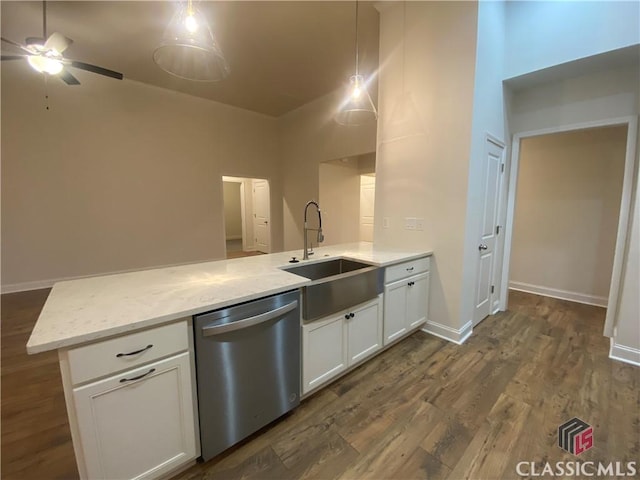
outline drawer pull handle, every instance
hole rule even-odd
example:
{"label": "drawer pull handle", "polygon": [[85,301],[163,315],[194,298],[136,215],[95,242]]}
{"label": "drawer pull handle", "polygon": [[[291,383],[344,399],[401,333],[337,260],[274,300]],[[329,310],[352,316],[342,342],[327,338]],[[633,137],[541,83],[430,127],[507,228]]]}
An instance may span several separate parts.
{"label": "drawer pull handle", "polygon": [[120,353],[115,356],[119,358],[125,356],[129,356],[136,355],[145,351],[153,347],[152,343],[146,346],[146,347],[136,351],[128,353]]}
{"label": "drawer pull handle", "polygon": [[155,372],[155,368],[151,368],[149,371],[141,375],[131,378],[126,378],[120,379],[120,383],[123,383],[138,380],[154,372]]}
{"label": "drawer pull handle", "polygon": [[414,269],[414,267],[409,267],[411,268],[406,268],[406,271],[413,271]]}

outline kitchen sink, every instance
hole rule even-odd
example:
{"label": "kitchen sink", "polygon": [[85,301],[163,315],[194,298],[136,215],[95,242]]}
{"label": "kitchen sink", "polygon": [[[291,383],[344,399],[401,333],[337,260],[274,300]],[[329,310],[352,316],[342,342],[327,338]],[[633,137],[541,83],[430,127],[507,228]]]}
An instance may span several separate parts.
{"label": "kitchen sink", "polygon": [[302,315],[304,320],[308,321],[315,320],[360,304],[375,297],[383,291],[384,270],[378,267],[356,261],[339,258],[313,263],[293,266],[284,268],[285,271],[310,279],[312,284],[302,287]]}

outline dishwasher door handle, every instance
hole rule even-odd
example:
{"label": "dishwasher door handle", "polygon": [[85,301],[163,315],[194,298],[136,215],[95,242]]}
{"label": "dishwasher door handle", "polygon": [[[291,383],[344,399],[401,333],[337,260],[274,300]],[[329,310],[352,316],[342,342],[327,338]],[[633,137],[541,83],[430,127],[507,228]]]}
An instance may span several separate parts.
{"label": "dishwasher door handle", "polygon": [[295,300],[293,302],[268,312],[241,320],[221,325],[207,326],[202,327],[202,332],[203,336],[211,336],[230,332],[246,328],[263,323],[283,315],[297,308],[298,302],[299,301]]}

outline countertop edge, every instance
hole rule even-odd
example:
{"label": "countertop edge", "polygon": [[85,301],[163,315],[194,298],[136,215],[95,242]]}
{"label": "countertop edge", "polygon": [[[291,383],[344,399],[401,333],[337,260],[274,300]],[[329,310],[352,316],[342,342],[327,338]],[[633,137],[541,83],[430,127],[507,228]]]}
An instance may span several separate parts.
{"label": "countertop edge", "polygon": [[183,318],[227,307],[233,305],[297,289],[312,281],[292,274],[301,280],[286,286],[254,293],[219,302],[182,311],[138,321],[98,331],[93,333],[80,335],[61,340],[31,345],[29,340],[26,347],[28,355],[75,347],[86,344],[157,326],[173,322]]}

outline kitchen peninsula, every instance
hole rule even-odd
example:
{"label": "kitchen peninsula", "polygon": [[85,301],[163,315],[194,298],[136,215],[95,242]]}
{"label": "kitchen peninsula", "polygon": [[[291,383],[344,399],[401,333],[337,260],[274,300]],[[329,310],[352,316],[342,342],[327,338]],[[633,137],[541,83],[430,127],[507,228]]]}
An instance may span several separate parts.
{"label": "kitchen peninsula", "polygon": [[[157,478],[174,472],[200,457],[200,443],[192,316],[303,288],[314,281],[283,270],[294,265],[311,264],[341,258],[384,268],[384,292],[369,301],[311,322],[301,322],[302,347],[301,396],[310,394],[424,324],[427,319],[430,251],[409,251],[375,247],[367,242],[317,248],[311,260],[292,264],[290,260],[301,255],[296,251],[186,265],[60,282],[53,287],[27,345],[29,354],[58,349],[68,412],[79,471],[82,478]],[[145,453],[139,451],[140,444],[146,444]]]}

